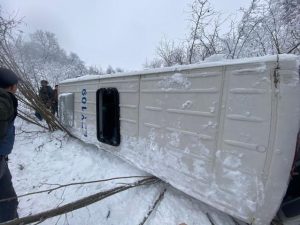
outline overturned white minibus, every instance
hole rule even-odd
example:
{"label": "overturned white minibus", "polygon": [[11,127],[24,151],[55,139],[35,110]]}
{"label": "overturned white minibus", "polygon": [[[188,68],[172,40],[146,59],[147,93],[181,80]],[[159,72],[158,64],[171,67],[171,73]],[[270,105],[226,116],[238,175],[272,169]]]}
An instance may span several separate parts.
{"label": "overturned white minibus", "polygon": [[155,175],[185,193],[245,222],[258,225],[269,224],[277,213],[284,224],[300,224],[299,157],[296,150],[297,136],[299,131],[300,109],[299,57],[292,55],[277,55],[237,60],[230,60],[164,68],[112,75],[88,76],[67,80],[60,83],[59,107],[61,120],[73,133],[86,142],[91,143],[124,159],[143,170]]}

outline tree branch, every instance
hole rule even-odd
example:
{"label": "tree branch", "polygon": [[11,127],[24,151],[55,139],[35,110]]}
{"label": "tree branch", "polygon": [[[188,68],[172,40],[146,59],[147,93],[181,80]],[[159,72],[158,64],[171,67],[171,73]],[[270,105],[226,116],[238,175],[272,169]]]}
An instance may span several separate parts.
{"label": "tree branch", "polygon": [[77,182],[65,184],[64,185],[56,184],[54,184],[59,186],[54,188],[38,191],[29,193],[17,196],[18,197],[13,197],[5,199],[1,199],[0,202],[10,201],[19,198],[32,195],[39,194],[43,193],[48,192],[48,194],[52,192],[53,191],[58,190],[58,189],[70,186],[79,185],[83,185],[87,184],[104,182],[114,180],[124,179],[141,178],[151,178],[148,176],[129,176],[125,177],[119,177],[106,179],[98,180],[83,182]]}
{"label": "tree branch", "polygon": [[147,221],[149,217],[157,206],[158,206],[158,203],[160,203],[164,197],[164,195],[167,189],[165,187],[163,191],[162,191],[157,199],[147,213],[143,220],[139,225],[144,225],[146,221]]}
{"label": "tree branch", "polygon": [[286,52],[289,54],[293,51],[300,46],[300,42],[297,43],[299,44],[297,44],[289,50]]}
{"label": "tree branch", "polygon": [[154,184],[160,182],[159,178],[152,177],[141,180],[140,180],[131,184],[121,186],[94,194],[89,196],[67,204],[50,210],[46,211],[33,215],[12,220],[7,222],[1,223],[1,225],[18,225],[22,224],[23,225],[35,222],[43,221],[50,218],[60,215],[65,214],[70,212],[81,208],[102,200],[113,195],[126,190],[136,187],[144,185],[149,185]]}

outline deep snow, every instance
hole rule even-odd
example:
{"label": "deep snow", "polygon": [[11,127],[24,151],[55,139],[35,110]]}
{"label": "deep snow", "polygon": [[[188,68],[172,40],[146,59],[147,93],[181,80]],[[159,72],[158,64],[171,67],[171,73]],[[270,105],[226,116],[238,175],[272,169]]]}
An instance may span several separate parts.
{"label": "deep snow", "polygon": [[[56,187],[56,184],[64,184],[75,182],[96,180],[115,177],[149,175],[137,169],[116,157],[95,147],[70,138],[60,131],[50,133],[26,122],[16,119],[16,142],[10,158],[9,164],[13,177],[14,186],[18,195]],[[182,223],[189,225],[210,225],[207,213],[216,225],[236,225],[230,217],[178,191],[166,184],[156,184],[151,186],[134,188],[118,194],[86,207],[61,216],[46,220],[41,224],[70,224],[91,225],[106,224],[113,225],[122,224],[135,225],[140,223],[163,189],[167,187],[166,195],[145,224],[149,225],[166,224],[178,225]],[[131,182],[136,179],[124,179],[109,182],[67,187],[53,192],[19,198],[19,216],[22,217],[33,214],[71,202],[94,193],[114,187],[121,183]]]}

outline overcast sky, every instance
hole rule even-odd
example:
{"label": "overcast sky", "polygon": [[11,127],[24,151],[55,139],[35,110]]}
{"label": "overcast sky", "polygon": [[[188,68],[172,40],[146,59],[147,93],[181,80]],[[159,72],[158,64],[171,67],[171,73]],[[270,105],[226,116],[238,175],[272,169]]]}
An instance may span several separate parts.
{"label": "overcast sky", "polygon": [[[1,6],[5,14],[16,15],[26,23],[26,27],[23,29],[25,33],[33,32],[38,29],[54,32],[62,48],[69,52],[75,52],[88,65],[93,65],[100,66],[105,69],[109,65],[116,67],[120,67],[126,70],[134,70],[141,69],[146,60],[151,60],[155,54],[155,50],[161,39],[165,37],[169,39],[179,40],[184,39],[188,29],[188,6],[193,0],[90,0],[86,1],[74,0],[0,0]],[[225,13],[234,13],[241,7],[246,7],[250,4],[250,0],[211,0],[211,3],[214,8]]]}

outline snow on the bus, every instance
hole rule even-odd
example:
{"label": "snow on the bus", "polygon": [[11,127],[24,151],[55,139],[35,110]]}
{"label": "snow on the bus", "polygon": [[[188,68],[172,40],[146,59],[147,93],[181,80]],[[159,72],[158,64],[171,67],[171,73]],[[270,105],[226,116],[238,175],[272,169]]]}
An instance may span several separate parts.
{"label": "snow on the bus", "polygon": [[[204,61],[201,61],[197,63],[188,65],[175,65],[170,67],[166,67],[150,69],[145,69],[140,71],[136,71],[124,72],[114,74],[96,75],[87,75],[75,78],[67,79],[61,82],[61,84],[82,81],[95,80],[99,81],[99,80],[104,78],[123,77],[142,75],[152,74],[157,73],[171,73],[169,72],[179,73],[183,71],[191,69],[215,67],[221,66],[234,65],[239,65],[250,63],[259,63],[263,61],[267,62],[269,61],[273,61],[279,57],[280,62],[284,64],[285,60],[296,59],[299,61],[297,67],[299,66],[300,62],[299,56],[288,54],[272,55],[268,55],[260,57],[244,58],[236,59],[232,60],[224,59],[224,57],[221,53],[210,57]],[[264,71],[265,69],[264,65],[256,69],[257,72]],[[297,78],[294,82],[298,82]]]}
{"label": "snow on the bus", "polygon": [[164,79],[158,82],[158,87],[162,90],[167,91],[174,90],[184,90],[188,89],[191,85],[191,83],[183,74],[179,73],[174,73],[172,76],[164,78]]}
{"label": "snow on the bus", "polygon": [[[16,125],[16,141],[9,163],[13,177],[14,186],[18,195],[24,194],[55,187],[59,184],[64,184],[96,180],[116,177],[150,175],[130,165],[109,153],[103,151],[92,145],[86,144],[71,138],[61,131],[50,133],[40,128],[18,119]],[[164,224],[177,225],[181,224],[194,225],[211,225],[207,213],[216,225],[235,225],[230,217],[178,191],[166,184],[161,183],[150,186],[134,188],[112,196],[106,199],[70,213],[47,220],[41,224],[78,224],[82,225],[113,224],[126,224],[131,225],[140,223],[163,189],[168,188],[163,199],[147,221],[148,225]],[[30,215],[63,205],[81,198],[118,185],[135,181],[137,178],[85,185],[71,186],[48,193],[26,196],[19,199],[19,216],[22,217]],[[176,135],[173,142],[176,142]]]}

